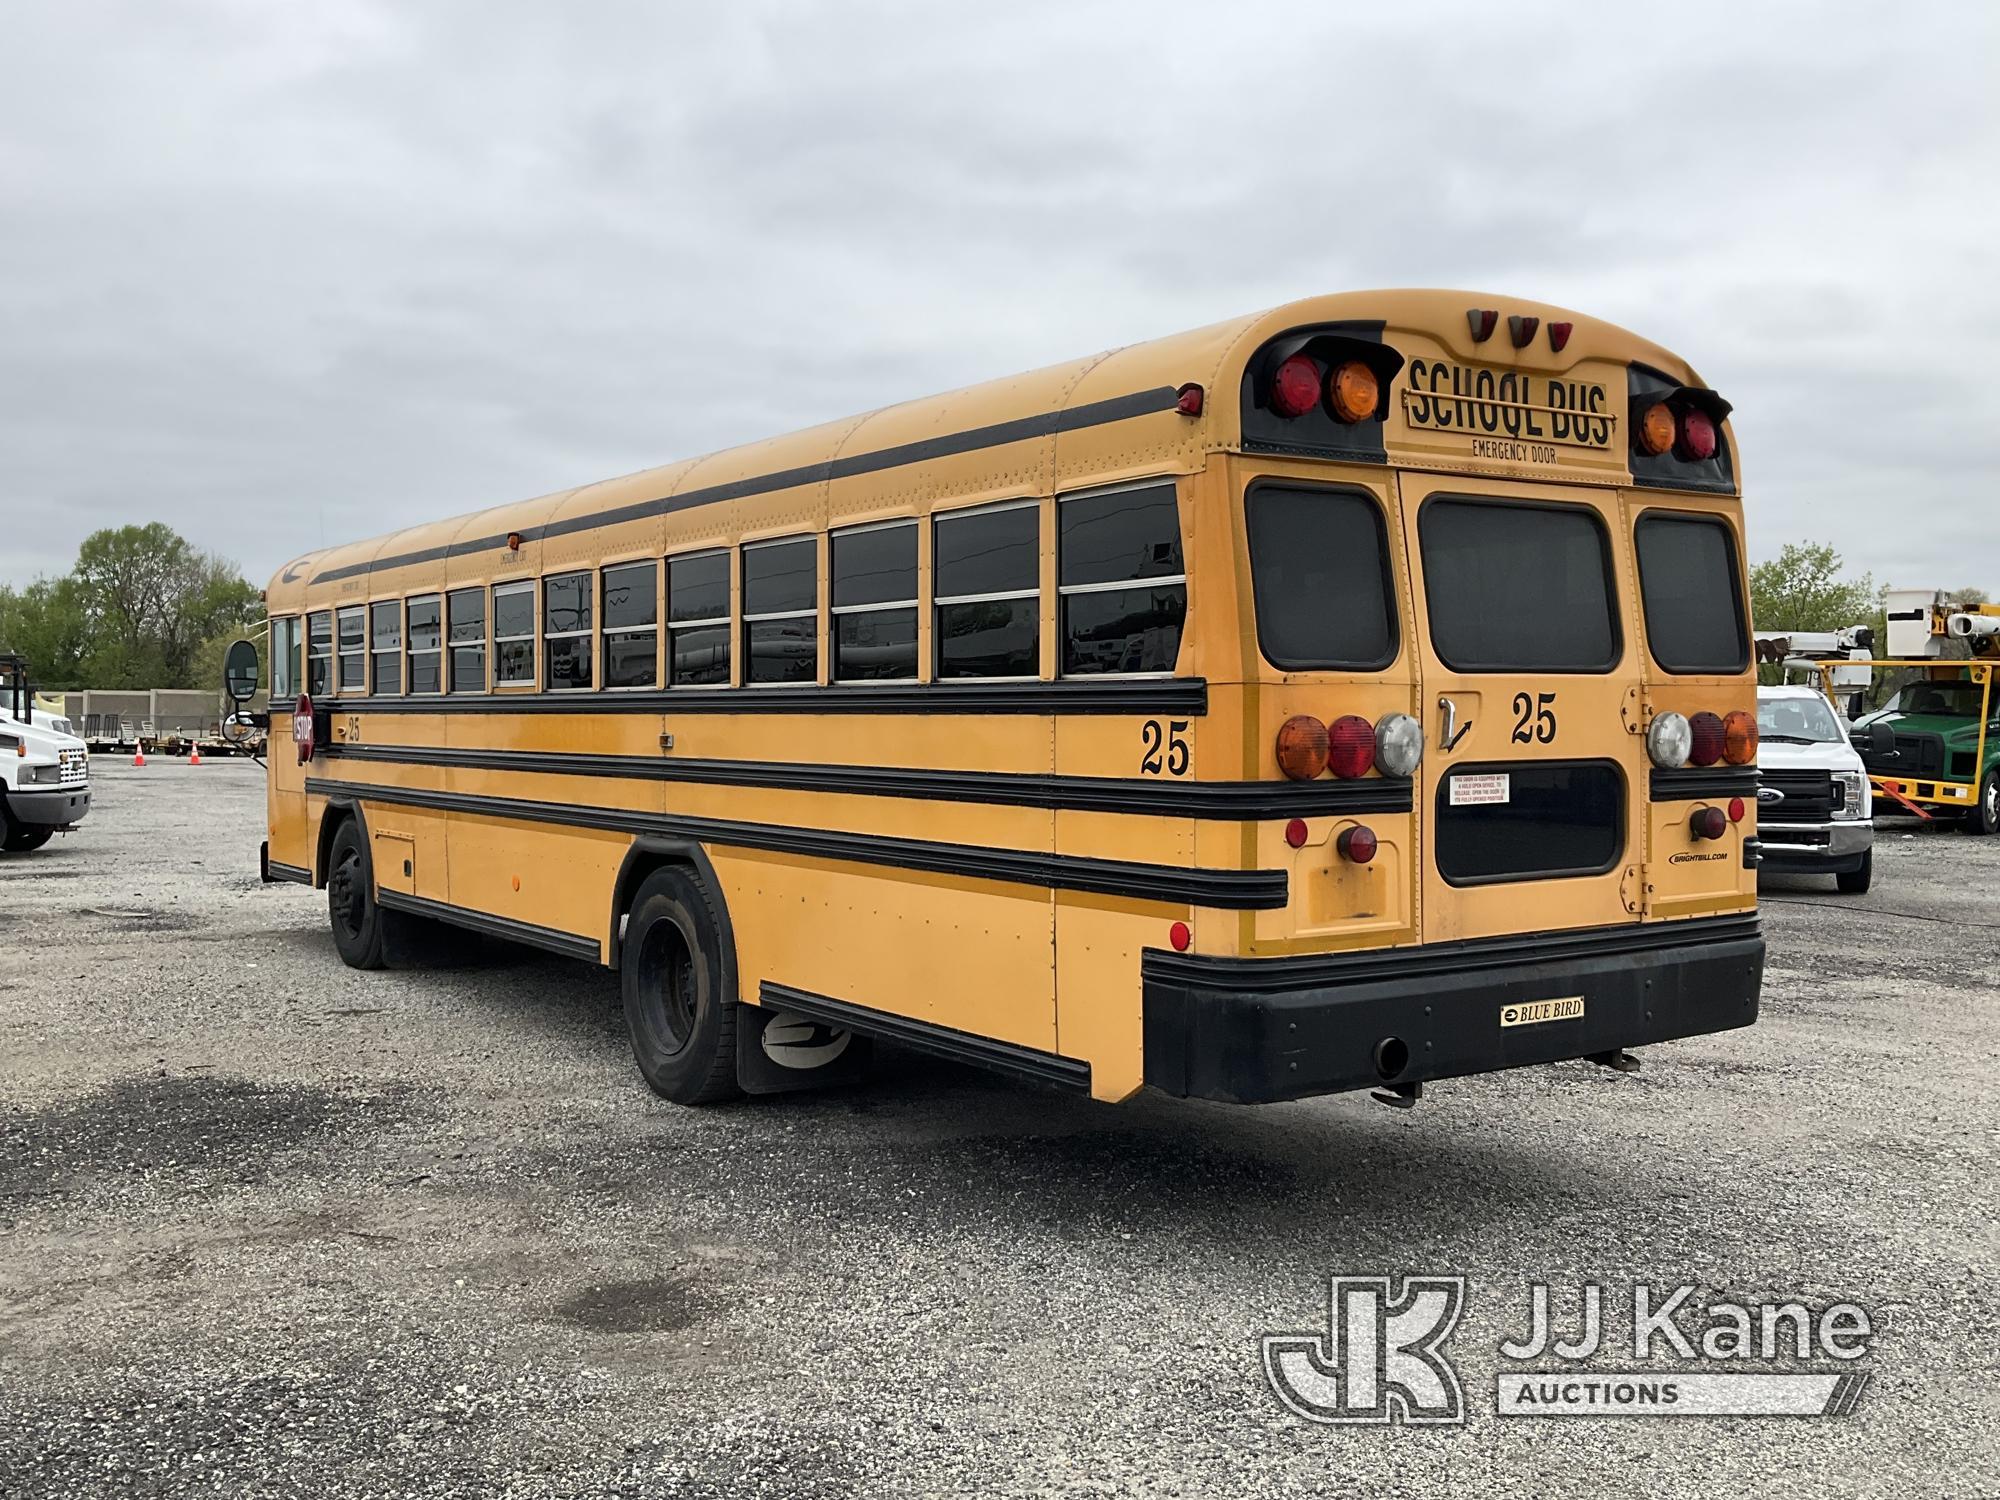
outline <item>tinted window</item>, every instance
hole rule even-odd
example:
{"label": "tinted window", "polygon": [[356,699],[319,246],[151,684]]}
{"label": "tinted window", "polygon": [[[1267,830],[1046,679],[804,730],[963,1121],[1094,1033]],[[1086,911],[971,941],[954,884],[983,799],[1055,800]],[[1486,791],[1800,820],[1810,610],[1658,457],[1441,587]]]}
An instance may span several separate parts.
{"label": "tinted window", "polygon": [[1058,553],[1064,674],[1074,675],[1170,672],[1176,663],[1186,605],[1178,512],[1172,483],[1060,500]]}
{"label": "tinted window", "polygon": [[831,604],[835,608],[895,602],[912,604],[917,596],[917,530],[914,522],[834,534],[831,544]]}
{"label": "tinted window", "polygon": [[724,620],[729,616],[729,559],[723,552],[669,559],[668,616],[670,622]]}
{"label": "tinted window", "polygon": [[[1453,885],[1600,873],[1616,863],[1624,849],[1624,779],[1615,765],[1599,762],[1511,762],[1459,766],[1440,778],[1436,802],[1434,849],[1438,872]],[[1477,777],[1484,785],[1479,792],[1454,800],[1454,784],[1460,777]],[[1506,778],[1505,800],[1490,794],[1494,777]]]}
{"label": "tinted window", "polygon": [[574,572],[547,578],[543,581],[544,687],[550,690],[587,689],[593,685],[593,645],[592,628],[595,575],[589,572]]}
{"label": "tinted window", "polygon": [[1392,581],[1383,518],[1372,498],[1362,494],[1259,483],[1247,494],[1246,509],[1258,632],[1263,656],[1275,666],[1289,670],[1375,668],[1387,665],[1397,653]]}
{"label": "tinted window", "polygon": [[1436,499],[1423,504],[1418,520],[1432,646],[1446,666],[1463,671],[1537,670],[1557,672],[1608,671],[1619,655],[1619,636],[1606,533],[1593,511],[1555,505]]}
{"label": "tinted window", "polygon": [[746,627],[746,681],[757,683],[811,683],[817,678],[817,622],[815,616],[802,615],[747,622]]}
{"label": "tinted window", "polygon": [[485,690],[485,596],[483,590],[474,589],[453,592],[447,596],[447,621],[451,652],[450,687],[453,692],[479,692]]}
{"label": "tinted window", "polygon": [[513,684],[533,683],[534,675],[535,600],[533,584],[496,587],[493,592],[493,626],[494,676],[496,683]]}
{"label": "tinted window", "polygon": [[337,680],[341,691],[362,691],[365,687],[366,678],[365,635],[365,610],[357,608],[339,610],[337,617],[338,641],[338,659]]}
{"label": "tinted window", "polygon": [[331,679],[333,639],[332,615],[327,612],[315,612],[308,616],[308,646],[306,668],[307,693],[311,695],[325,694],[331,690]]}
{"label": "tinted window", "polygon": [[401,693],[402,606],[400,600],[372,604],[370,611],[370,631],[373,672],[372,690],[380,695]]}
{"label": "tinted window", "polygon": [[728,686],[730,679],[730,633],[726,623],[712,626],[675,628],[669,632],[670,682],[675,685]]}
{"label": "tinted window", "polygon": [[1060,581],[1064,587],[1179,575],[1183,573],[1179,522],[1173,484],[1163,484],[1065,500],[1059,507]]}
{"label": "tinted window", "polygon": [[743,552],[745,616],[808,611],[816,609],[816,542],[811,537],[781,543],[747,546]]}
{"label": "tinted window", "polygon": [[1747,632],[1733,535],[1726,523],[1714,518],[1647,514],[1636,523],[1635,540],[1648,644],[1653,660],[1668,673],[1739,673],[1748,664]]}
{"label": "tinted window", "polygon": [[415,693],[436,693],[442,691],[440,636],[440,601],[436,595],[408,600],[406,631],[409,653],[410,692]]}
{"label": "tinted window", "polygon": [[653,626],[656,622],[658,573],[657,564],[648,561],[605,568],[603,576],[603,622],[606,630]]}
{"label": "tinted window", "polygon": [[839,614],[835,618],[835,676],[841,680],[911,680],[917,677],[917,612],[914,606]]}
{"label": "tinted window", "polygon": [[1040,670],[1040,597],[1031,597],[939,605],[937,615],[938,678],[943,679],[982,677],[1036,677]]}
{"label": "tinted window", "polygon": [[1038,590],[1040,560],[1039,507],[1030,505],[963,515],[939,515],[934,533],[935,596],[940,599]]}

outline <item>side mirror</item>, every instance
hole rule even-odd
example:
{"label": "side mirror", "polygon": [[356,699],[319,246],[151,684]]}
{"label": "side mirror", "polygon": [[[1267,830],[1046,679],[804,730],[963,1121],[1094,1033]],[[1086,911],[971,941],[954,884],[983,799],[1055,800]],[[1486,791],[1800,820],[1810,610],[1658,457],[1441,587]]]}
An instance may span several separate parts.
{"label": "side mirror", "polygon": [[1886,723],[1878,721],[1868,726],[1869,752],[1874,756],[1884,758],[1893,757],[1896,753],[1895,737],[1892,728]]}
{"label": "side mirror", "polygon": [[259,668],[255,644],[248,640],[238,640],[231,644],[226,653],[224,667],[224,686],[226,694],[239,708],[256,694],[259,682]]}

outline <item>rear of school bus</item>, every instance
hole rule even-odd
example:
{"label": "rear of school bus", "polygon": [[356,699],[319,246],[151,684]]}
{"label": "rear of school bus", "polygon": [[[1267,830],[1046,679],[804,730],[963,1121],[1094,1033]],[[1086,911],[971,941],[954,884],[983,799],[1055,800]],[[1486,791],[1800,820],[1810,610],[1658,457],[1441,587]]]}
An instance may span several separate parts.
{"label": "rear of school bus", "polygon": [[1289,900],[1268,911],[1205,911],[1143,956],[1144,1080],[1171,1093],[1250,1102],[1372,1086],[1389,1102],[1411,1102],[1430,1079],[1575,1058],[1629,1068],[1634,1047],[1752,1023],[1764,957],[1755,917],[1755,719],[1737,462],[1725,402],[1676,356],[1605,323],[1521,301],[1420,292],[1333,298],[1283,309],[1248,327],[1200,398],[1222,435],[1205,470],[1183,482],[1196,566],[1187,645],[1210,689],[1197,747],[1204,775],[1309,783],[1294,818],[1199,826],[1199,862],[1287,872]]}

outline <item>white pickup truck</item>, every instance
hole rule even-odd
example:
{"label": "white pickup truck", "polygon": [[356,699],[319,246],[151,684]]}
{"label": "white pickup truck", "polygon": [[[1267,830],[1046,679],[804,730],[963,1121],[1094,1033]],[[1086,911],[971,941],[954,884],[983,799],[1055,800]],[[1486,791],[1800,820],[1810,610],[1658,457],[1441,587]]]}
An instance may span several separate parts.
{"label": "white pickup truck", "polygon": [[1759,751],[1758,837],[1762,851],[1760,869],[1833,875],[1841,892],[1855,895],[1868,891],[1872,876],[1872,806],[1870,785],[1861,760],[1823,692],[1807,685],[1784,685],[1758,688]]}
{"label": "white pickup truck", "polygon": [[25,853],[41,847],[58,831],[65,831],[88,813],[90,802],[88,754],[84,741],[55,727],[57,721],[34,711],[26,661],[16,655],[0,654],[0,853]]}

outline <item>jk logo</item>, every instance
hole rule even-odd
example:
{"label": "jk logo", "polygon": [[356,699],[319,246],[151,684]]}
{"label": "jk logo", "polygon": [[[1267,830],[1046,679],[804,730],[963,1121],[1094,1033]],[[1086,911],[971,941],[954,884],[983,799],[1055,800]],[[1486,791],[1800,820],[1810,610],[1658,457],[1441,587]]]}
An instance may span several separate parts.
{"label": "jk logo", "polygon": [[1334,1276],[1330,1278],[1329,1323],[1325,1333],[1267,1334],[1262,1341],[1263,1363],[1270,1386],[1284,1405],[1306,1420],[1325,1423],[1391,1423],[1463,1424],[1466,1415],[1459,1375],[1441,1349],[1463,1313],[1465,1277],[1407,1276],[1393,1300],[1389,1277]]}

